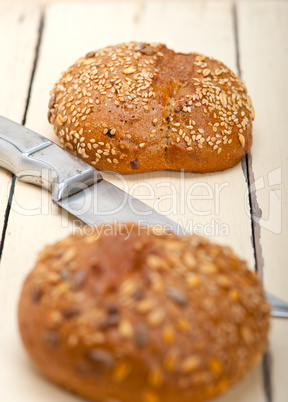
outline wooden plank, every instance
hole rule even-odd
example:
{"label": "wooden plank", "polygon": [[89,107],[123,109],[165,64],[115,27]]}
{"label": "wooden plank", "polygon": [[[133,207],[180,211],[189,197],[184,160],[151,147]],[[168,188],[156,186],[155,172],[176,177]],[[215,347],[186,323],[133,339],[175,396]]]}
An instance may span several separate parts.
{"label": "wooden plank", "polygon": [[[288,272],[287,268],[288,252],[287,244],[288,232],[288,212],[287,207],[288,179],[287,175],[288,161],[288,130],[287,126],[288,92],[288,79],[287,75],[288,59],[288,24],[288,2],[273,1],[262,3],[247,2],[239,3],[238,8],[240,56],[242,75],[250,90],[256,112],[254,140],[250,162],[250,178],[251,184],[255,191],[252,195],[254,204],[255,228],[258,264],[263,273],[264,284],[266,289],[288,301]],[[271,341],[274,401],[283,401],[287,399],[287,393],[282,384],[287,384],[288,376],[288,343],[288,322],[275,319],[270,337]]]}
{"label": "wooden plank", "polygon": [[[49,91],[63,70],[77,58],[90,50],[99,48],[106,45],[131,40],[161,41],[180,51],[199,51],[223,60],[232,68],[236,70],[236,53],[234,40],[232,8],[229,3],[200,2],[146,2],[137,3],[112,1],[95,3],[59,3],[48,6],[47,10],[39,60],[32,90],[31,99],[27,117],[27,126],[56,141],[51,128],[46,120],[46,115]],[[170,201],[164,199],[169,189],[175,189],[178,202],[174,211],[170,211],[170,217],[175,220],[180,219],[185,224],[190,220],[202,230],[214,229],[213,237],[219,242],[232,245],[244,258],[248,259],[250,266],[254,265],[249,214],[246,213],[243,201],[246,189],[246,184],[240,164],[233,169],[225,172],[205,175],[185,174],[184,180],[179,172],[156,172],[148,174],[125,176],[125,180],[129,190],[140,197],[144,196],[148,185],[154,190],[153,199],[145,201],[154,205],[158,198],[162,199],[162,212],[167,212],[171,205]],[[22,279],[31,266],[36,254],[47,242],[51,242],[72,231],[73,225],[72,219],[68,220],[54,213],[45,192],[20,182],[16,187],[15,195],[22,212],[13,206],[8,228],[13,232],[5,244],[3,256],[4,277],[7,288],[6,297],[10,301],[5,313],[6,330],[5,339],[12,333],[14,334],[10,347],[10,353],[4,354],[5,364],[12,368],[16,358],[11,349],[20,350],[19,340],[16,331],[15,313],[17,297]],[[226,401],[230,398],[238,402],[250,400],[257,402],[263,402],[263,393],[259,365],[244,381],[219,401]],[[23,384],[21,373],[27,370],[27,360],[21,359],[12,377],[6,374],[5,381],[10,394],[19,389]],[[33,386],[36,381],[35,376],[24,375],[26,387],[21,397],[22,401],[33,402],[39,399],[40,385]],[[54,397],[58,400],[64,400],[62,392],[51,386],[41,393],[41,401],[48,402]],[[195,195],[203,198],[193,201],[194,213],[189,210],[185,201],[187,193],[193,186]],[[25,216],[24,212],[33,208],[40,208],[43,202],[47,213],[33,216]],[[105,177],[122,187],[123,183],[114,175],[105,173]],[[226,227],[229,235],[223,236],[215,231]],[[206,190],[211,189],[213,197],[219,191],[220,195],[211,199]],[[26,239],[33,238],[28,251]],[[210,209],[209,215],[203,215]],[[15,255],[15,244],[18,251]],[[71,396],[65,396],[67,401]],[[33,207],[30,203],[33,198]]]}
{"label": "wooden plank", "polygon": [[5,215],[7,207],[11,185],[12,177],[13,176],[6,171],[0,168],[0,242],[1,240],[1,236],[3,231],[4,225]]}
{"label": "wooden plank", "polygon": [[[34,52],[37,39],[37,33],[40,17],[40,11],[39,7],[34,5],[10,2],[0,2],[0,47],[1,51],[0,66],[0,115],[7,117],[21,123],[23,119],[28,92],[30,79],[33,67]],[[0,168],[0,234],[2,234],[3,227],[11,183],[12,175]]]}
{"label": "wooden plank", "polygon": [[272,379],[273,401],[277,402],[286,401],[287,399],[288,368],[287,360],[288,352],[287,342],[288,336],[288,326],[287,319],[273,319],[272,324],[270,338],[270,347],[272,359],[271,366],[272,364]]}
{"label": "wooden plank", "polygon": [[[5,2],[0,2],[0,48],[1,52],[0,67],[0,115],[7,117],[20,123],[23,122],[31,77],[41,15],[41,10],[38,5],[17,3]],[[15,344],[11,343],[11,336],[17,336],[17,332],[15,309],[15,303],[19,293],[19,285],[16,290],[14,278],[17,278],[19,265],[16,270],[10,272],[10,266],[1,263],[0,270],[0,299],[1,313],[6,310],[11,312],[7,314],[13,314],[10,318],[13,323],[12,330],[10,326],[5,324],[0,326],[1,361],[0,370],[0,400],[11,401],[9,393],[9,388],[5,387],[5,377],[8,372],[13,376],[13,366],[9,372],[9,363],[13,354],[17,351],[12,349]],[[2,234],[6,208],[10,190],[12,175],[3,169],[0,169],[0,233]],[[17,255],[17,244],[14,244],[13,254]],[[10,236],[9,231],[14,231],[11,227],[5,235]],[[13,298],[13,309],[10,308],[10,303]],[[18,358],[16,354],[14,361],[14,367]],[[5,358],[3,354],[13,352]],[[14,393],[13,401],[17,400]],[[9,333],[4,333],[8,329]]]}
{"label": "wooden plank", "polygon": [[[287,240],[288,236],[288,210],[284,207],[287,200],[288,178],[287,174],[288,162],[288,128],[287,121],[288,95],[288,79],[287,75],[288,57],[288,27],[287,23],[288,13],[288,3],[273,1],[262,4],[246,2],[239,4],[239,15],[240,45],[242,74],[250,89],[256,112],[254,143],[252,150],[252,167],[254,178],[259,188],[256,192],[257,202],[262,213],[260,242],[264,261],[264,281],[268,289],[288,301],[288,294],[287,290],[288,276],[287,264],[288,256]],[[269,35],[267,35],[267,27],[269,27]]]}

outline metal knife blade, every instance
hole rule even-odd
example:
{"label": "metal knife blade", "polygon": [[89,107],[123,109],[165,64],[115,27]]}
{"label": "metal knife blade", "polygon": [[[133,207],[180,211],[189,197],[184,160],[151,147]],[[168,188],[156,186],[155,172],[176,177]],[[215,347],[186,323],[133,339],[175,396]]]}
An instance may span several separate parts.
{"label": "metal knife blade", "polygon": [[265,292],[266,297],[269,303],[272,308],[271,315],[274,317],[284,318],[288,318],[288,303],[285,302],[281,299],[267,292]]}
{"label": "metal knife blade", "polygon": [[165,216],[158,213],[146,204],[125,192],[103,179],[98,182],[75,194],[69,197],[56,201],[57,204],[89,225],[95,225],[103,223],[113,223],[118,221],[123,222],[135,221],[140,225],[159,225],[178,234],[186,234],[184,228],[179,225]]}
{"label": "metal knife blade", "polygon": [[[54,202],[89,225],[96,225],[102,223],[107,223],[135,221],[142,225],[160,225],[179,234],[186,234],[182,227],[165,216],[158,213],[153,209],[139,200],[103,179],[100,173],[95,169],[47,139],[18,124],[0,116],[0,166],[11,171],[21,180],[44,187],[52,192],[52,198]],[[272,307],[271,316],[288,318],[288,304],[272,295],[266,292],[266,296]]]}

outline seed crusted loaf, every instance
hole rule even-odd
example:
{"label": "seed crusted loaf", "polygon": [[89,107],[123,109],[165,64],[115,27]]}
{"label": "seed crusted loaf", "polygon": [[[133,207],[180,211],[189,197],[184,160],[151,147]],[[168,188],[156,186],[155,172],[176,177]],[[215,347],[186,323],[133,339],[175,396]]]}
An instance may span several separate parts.
{"label": "seed crusted loaf", "polygon": [[206,400],[224,391],[243,376],[260,358],[266,346],[270,312],[259,278],[228,248],[216,245],[199,236],[181,236],[140,228],[132,224],[126,226],[102,226],[97,229],[101,236],[78,234],[45,248],[24,284],[19,305],[19,325],[24,344],[31,358],[41,371],[54,382],[92,401],[103,402],[198,402]]}
{"label": "seed crusted loaf", "polygon": [[239,77],[219,61],[194,53],[187,54],[177,53],[161,44],[129,42],[92,52],[81,58],[64,73],[51,92],[48,115],[49,122],[53,124],[55,132],[64,148],[83,159],[98,169],[126,173],[142,172],[165,169],[198,172],[212,172],[230,168],[237,164],[249,150],[252,144],[252,121],[254,117],[254,110],[245,86]]}

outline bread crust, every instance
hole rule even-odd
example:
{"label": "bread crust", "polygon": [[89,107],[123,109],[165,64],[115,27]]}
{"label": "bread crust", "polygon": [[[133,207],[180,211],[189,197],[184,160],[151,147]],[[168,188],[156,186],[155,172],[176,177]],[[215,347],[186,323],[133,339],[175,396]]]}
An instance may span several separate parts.
{"label": "bread crust", "polygon": [[177,53],[161,44],[128,42],[89,53],[75,62],[62,76],[52,89],[49,104],[48,118],[63,147],[98,169],[126,173],[143,172],[157,170],[183,170],[193,172],[212,172],[230,168],[238,163],[252,146],[252,121],[254,117],[254,110],[245,86],[239,77],[219,61],[194,53],[185,54]]}
{"label": "bread crust", "polygon": [[198,402],[206,400],[224,391],[243,376],[260,358],[266,346],[270,311],[259,279],[229,248],[216,245],[199,236],[179,236],[141,228],[134,224],[127,225],[130,235],[118,226],[101,226],[97,232],[101,236],[77,234],[46,248],[40,255],[35,267],[25,280],[19,304],[19,326],[24,344],[31,358],[41,371],[54,382],[90,400],[100,402]]}

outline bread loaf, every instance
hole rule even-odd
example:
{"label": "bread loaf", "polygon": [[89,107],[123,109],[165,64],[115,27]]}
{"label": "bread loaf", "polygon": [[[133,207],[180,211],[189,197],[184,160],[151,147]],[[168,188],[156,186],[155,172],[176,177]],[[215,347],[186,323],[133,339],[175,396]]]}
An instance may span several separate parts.
{"label": "bread loaf", "polygon": [[201,237],[195,236],[178,236],[138,227],[134,224],[98,227],[99,237],[78,234],[45,248],[24,284],[19,304],[19,325],[24,344],[31,358],[41,371],[54,382],[92,401],[105,402],[201,402],[221,393],[242,377],[260,358],[266,346],[269,323],[269,310],[259,278],[247,268],[246,263],[237,257],[229,248],[216,245]]}
{"label": "bread loaf", "polygon": [[98,169],[126,173],[142,172],[167,169],[174,170],[182,169],[189,172],[210,172],[224,170],[237,164],[250,149],[252,142],[252,121],[254,117],[254,110],[245,86],[239,77],[219,61],[194,53],[187,54],[177,53],[160,44],[130,42],[91,52],[81,58],[64,73],[51,92],[48,115],[62,146],[67,150],[80,157]]}

